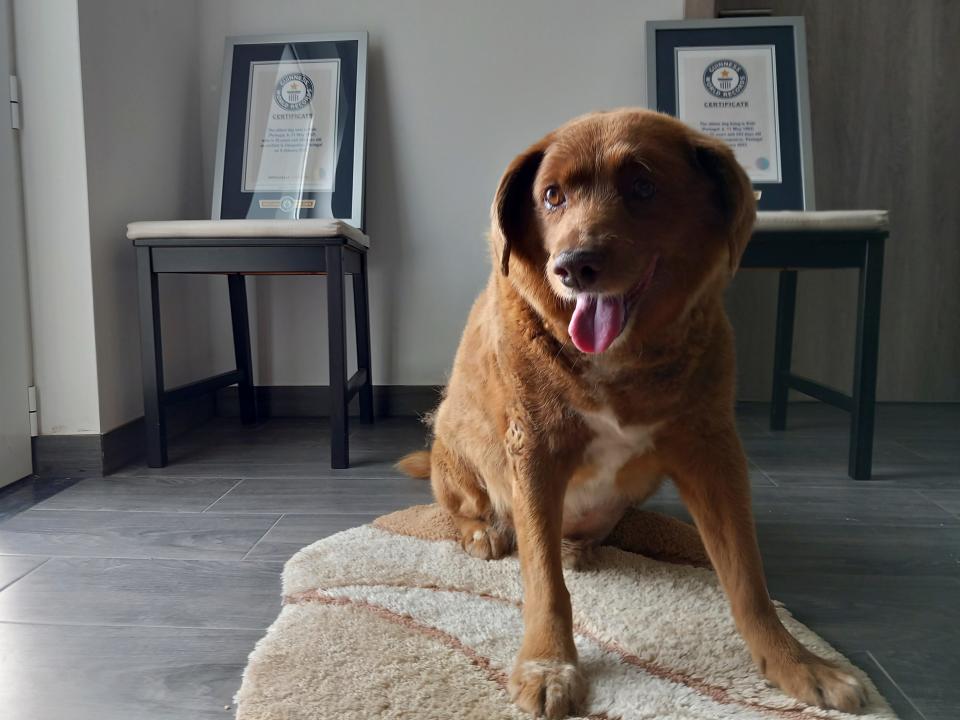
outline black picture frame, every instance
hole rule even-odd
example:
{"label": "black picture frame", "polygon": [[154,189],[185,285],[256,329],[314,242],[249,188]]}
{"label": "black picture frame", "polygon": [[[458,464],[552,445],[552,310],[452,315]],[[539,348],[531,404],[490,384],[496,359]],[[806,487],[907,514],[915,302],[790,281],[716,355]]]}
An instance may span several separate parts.
{"label": "black picture frame", "polygon": [[780,182],[753,181],[760,210],[814,210],[815,204],[804,20],[800,16],[678,21],[652,21],[647,23],[648,91],[648,106],[665,114],[678,115],[678,90],[677,49],[711,48],[717,50],[717,56],[722,57],[724,48],[743,49],[771,46],[775,48],[775,83],[780,172]]}
{"label": "black picture frame", "polygon": [[[367,32],[296,35],[276,35],[228,38],[226,44],[212,211],[214,219],[281,219],[322,218],[339,219],[362,230],[364,225],[364,175]],[[258,64],[311,62],[309,61],[335,61],[337,69],[335,116],[334,176],[329,189],[312,189],[294,186],[264,190],[244,187],[253,66]]]}

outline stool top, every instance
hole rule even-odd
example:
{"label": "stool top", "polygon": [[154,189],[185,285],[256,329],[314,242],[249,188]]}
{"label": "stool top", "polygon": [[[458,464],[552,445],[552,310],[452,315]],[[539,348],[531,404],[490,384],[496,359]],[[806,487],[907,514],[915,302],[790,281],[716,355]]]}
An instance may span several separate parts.
{"label": "stool top", "polygon": [[330,219],[221,219],[209,220],[143,221],[128,223],[126,236],[131,240],[158,238],[180,239],[201,238],[306,238],[345,237],[369,249],[370,243],[369,237],[353,226],[340,220]]}
{"label": "stool top", "polygon": [[758,211],[754,232],[885,232],[889,229],[888,211],[884,210],[838,210],[834,211]]}

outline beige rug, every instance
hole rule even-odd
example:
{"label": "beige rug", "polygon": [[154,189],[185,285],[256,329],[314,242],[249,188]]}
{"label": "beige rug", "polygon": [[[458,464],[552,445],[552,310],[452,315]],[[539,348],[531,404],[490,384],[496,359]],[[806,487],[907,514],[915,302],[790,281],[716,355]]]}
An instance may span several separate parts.
{"label": "beige rug", "polygon": [[[466,556],[454,541],[454,528],[434,505],[410,508],[316,542],[290,559],[283,573],[284,608],[251,654],[237,698],[237,720],[342,720],[350,718],[404,718],[424,720],[528,718],[510,705],[504,685],[521,635],[519,567],[515,557],[489,563]],[[567,573],[581,663],[591,687],[586,711],[588,718],[680,720],[849,718],[853,716],[806,707],[767,685],[755,668],[730,618],[727,604],[693,527],[655,513],[635,511],[624,520],[588,570]],[[781,607],[780,613],[788,628],[811,649],[848,667],[850,663]],[[871,702],[863,718],[888,720],[896,717],[861,670],[853,669],[870,690]]]}

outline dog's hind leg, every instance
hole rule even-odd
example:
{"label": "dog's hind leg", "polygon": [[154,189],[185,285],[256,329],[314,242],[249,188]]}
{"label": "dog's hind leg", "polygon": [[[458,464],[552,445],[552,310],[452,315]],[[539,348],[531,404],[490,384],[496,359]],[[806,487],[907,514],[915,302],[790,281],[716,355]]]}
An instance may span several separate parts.
{"label": "dog's hind leg", "polygon": [[469,555],[482,559],[498,559],[511,553],[515,543],[513,530],[509,522],[498,516],[488,494],[477,473],[437,438],[431,451],[431,482],[435,498],[440,505],[452,518],[461,535],[461,545]]}

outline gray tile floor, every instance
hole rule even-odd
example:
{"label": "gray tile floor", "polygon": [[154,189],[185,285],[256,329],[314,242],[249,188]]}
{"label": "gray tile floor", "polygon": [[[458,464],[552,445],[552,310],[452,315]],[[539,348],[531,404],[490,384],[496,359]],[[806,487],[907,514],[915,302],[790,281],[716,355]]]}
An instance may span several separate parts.
{"label": "gray tile floor", "polygon": [[[423,446],[423,428],[413,419],[390,419],[371,427],[355,425],[351,441],[354,468],[331,472],[324,421],[273,420],[248,430],[229,420],[216,420],[173,443],[170,467],[156,471],[137,464],[107,478],[37,478],[0,491],[0,716],[14,720],[109,720],[226,718],[248,652],[278,611],[281,563],[304,545],[397,508],[429,500],[429,484],[401,477],[390,466],[401,452]],[[738,413],[741,430],[751,460],[755,510],[772,594],[867,671],[905,719],[948,720],[960,716],[960,410],[960,405],[894,405],[880,407],[874,481],[857,483],[845,477],[846,415],[820,405],[793,406],[787,433],[767,432],[764,406],[743,406]],[[657,510],[687,516],[669,486],[650,502]]]}

